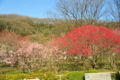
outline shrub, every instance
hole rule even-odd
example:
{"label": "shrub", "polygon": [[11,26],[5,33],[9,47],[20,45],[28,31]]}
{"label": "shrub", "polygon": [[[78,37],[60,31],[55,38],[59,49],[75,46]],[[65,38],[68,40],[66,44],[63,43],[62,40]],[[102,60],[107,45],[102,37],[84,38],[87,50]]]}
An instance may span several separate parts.
{"label": "shrub", "polygon": [[23,79],[28,75],[26,74],[8,74],[6,75],[0,75],[0,80],[12,80],[10,79],[15,80]]}
{"label": "shrub", "polygon": [[112,73],[111,76],[112,79],[116,79],[116,73]]}
{"label": "shrub", "polygon": [[73,71],[75,72],[69,72],[66,76],[65,80],[83,80],[84,74],[83,73],[78,71]]}
{"label": "shrub", "polygon": [[5,75],[1,74],[0,76],[0,80],[12,80],[10,79],[15,80],[28,79],[35,79],[36,78],[48,80],[57,80],[58,78],[56,75],[50,72],[45,72],[47,73],[36,73],[22,74],[7,74]]}
{"label": "shrub", "polygon": [[50,72],[47,72],[46,74],[47,80],[58,80],[58,77],[54,74]]}
{"label": "shrub", "polygon": [[112,79],[119,80],[120,78],[119,72],[115,72],[117,73],[112,73],[111,76]]}
{"label": "shrub", "polygon": [[84,71],[74,71],[65,73],[63,77],[62,76],[62,80],[84,80],[84,74],[87,73],[98,72],[95,70],[86,70]]}

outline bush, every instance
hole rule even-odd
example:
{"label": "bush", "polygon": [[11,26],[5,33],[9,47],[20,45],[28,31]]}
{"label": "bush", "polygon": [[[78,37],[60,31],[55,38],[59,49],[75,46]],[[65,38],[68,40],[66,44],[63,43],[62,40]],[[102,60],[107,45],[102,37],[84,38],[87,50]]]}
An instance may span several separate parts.
{"label": "bush", "polygon": [[10,79],[15,80],[28,79],[35,79],[36,78],[48,80],[57,80],[58,78],[56,75],[50,72],[45,72],[47,73],[37,73],[23,74],[7,74],[5,75],[1,74],[0,76],[0,80],[12,80]]}
{"label": "bush", "polygon": [[76,71],[72,71],[74,72],[69,72],[65,74],[64,75],[62,79],[63,80],[83,80],[84,74],[82,72]]}
{"label": "bush", "polygon": [[10,79],[15,80],[23,79],[28,75],[24,74],[7,74],[5,75],[0,75],[0,80],[12,80]]}
{"label": "bush", "polygon": [[47,78],[45,79],[50,80],[58,80],[58,77],[54,74],[50,72],[46,72],[46,76]]}
{"label": "bush", "polygon": [[84,80],[84,74],[87,73],[98,72],[95,70],[86,70],[84,71],[74,71],[65,73],[63,77],[62,76],[62,80]]}
{"label": "bush", "polygon": [[119,72],[115,73],[112,73],[111,76],[112,79],[119,80],[120,78]]}

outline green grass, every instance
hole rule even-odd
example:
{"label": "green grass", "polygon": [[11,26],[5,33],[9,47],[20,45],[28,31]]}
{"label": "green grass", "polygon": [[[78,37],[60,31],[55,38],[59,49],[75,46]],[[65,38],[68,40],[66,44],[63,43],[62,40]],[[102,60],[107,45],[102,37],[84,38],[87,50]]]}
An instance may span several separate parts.
{"label": "green grass", "polygon": [[20,70],[18,70],[14,68],[8,67],[10,68],[6,67],[0,67],[0,74],[16,74],[20,73]]}

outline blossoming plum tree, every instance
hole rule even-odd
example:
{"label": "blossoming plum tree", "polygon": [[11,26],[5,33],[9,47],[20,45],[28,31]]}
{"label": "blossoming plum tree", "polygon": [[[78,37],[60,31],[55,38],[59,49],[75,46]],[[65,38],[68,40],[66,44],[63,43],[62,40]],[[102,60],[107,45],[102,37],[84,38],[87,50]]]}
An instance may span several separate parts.
{"label": "blossoming plum tree", "polygon": [[[17,35],[17,34],[7,31],[3,31],[0,33],[1,37],[0,35],[0,40],[1,46],[5,45],[5,47],[4,48],[0,47],[1,48],[0,51],[0,55],[1,59],[5,59],[3,60],[12,67],[15,67],[21,69],[23,71],[27,70],[31,70],[35,68],[40,68],[44,66],[54,69],[55,72],[57,69],[57,68],[53,66],[58,66],[60,65],[60,61],[64,59],[65,55],[65,52],[61,51],[58,47],[54,46],[52,46],[52,43],[54,42],[43,43],[45,44],[40,44],[35,42],[31,42],[25,38],[25,39],[20,36]],[[53,67],[55,68],[52,68]]]}
{"label": "blossoming plum tree", "polygon": [[[6,30],[2,30],[0,31],[0,53],[1,53],[0,58],[3,59],[5,57],[5,54],[7,56],[11,55],[9,53],[13,51],[16,51],[19,46],[19,45],[17,45],[22,38],[22,40],[28,40],[21,37],[20,35],[14,33]],[[4,54],[3,53],[4,53]],[[3,56],[4,55],[4,56]]]}

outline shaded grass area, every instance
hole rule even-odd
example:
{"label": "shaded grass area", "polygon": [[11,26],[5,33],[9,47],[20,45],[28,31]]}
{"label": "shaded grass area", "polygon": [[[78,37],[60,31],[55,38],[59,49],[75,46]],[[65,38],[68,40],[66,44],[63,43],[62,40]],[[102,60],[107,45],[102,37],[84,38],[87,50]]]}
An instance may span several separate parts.
{"label": "shaded grass area", "polygon": [[[41,79],[52,80],[59,80],[59,76],[55,76],[60,74],[64,75],[62,76],[62,80],[84,80],[84,74],[87,73],[91,73],[106,72],[115,72],[117,73],[112,73],[111,76],[112,80],[119,80],[120,77],[119,77],[118,73],[119,69],[118,67],[118,70],[112,70],[106,63],[103,67],[102,65],[102,68],[98,66],[97,65],[95,69],[91,69],[93,68],[91,67],[87,64],[88,63],[84,64],[80,62],[76,63],[75,61],[75,63],[71,63],[65,64],[61,67],[59,72],[57,74],[52,71],[48,72],[50,71],[45,70],[45,67],[41,68],[43,69],[38,69],[40,68],[33,70],[35,71],[20,73],[22,72],[18,69],[7,66],[3,64],[0,64],[0,80],[12,80],[10,79],[17,80],[26,78],[29,79],[35,79],[37,77]],[[47,73],[47,77],[45,77],[44,73]]]}
{"label": "shaded grass area", "polygon": [[[79,71],[90,70],[93,68],[87,63],[84,64],[80,62],[76,63],[77,62],[73,63],[70,63],[64,64],[59,68],[59,72],[57,73],[63,73],[67,71]],[[21,73],[21,69],[20,71],[19,67],[18,69],[11,67],[7,66],[4,64],[0,64],[0,74],[14,74]],[[119,65],[117,70],[113,70],[110,68],[111,67],[106,64],[105,65],[101,67],[97,65],[95,69],[96,70],[100,72],[106,72],[104,71],[109,72],[113,72],[119,70],[120,70],[120,66]],[[32,72],[46,72],[49,70],[46,70],[46,67],[42,67],[44,68],[39,69],[41,68],[37,68],[31,71]],[[23,73],[30,73],[26,71],[27,72],[22,72]]]}
{"label": "shaded grass area", "polygon": [[15,74],[20,73],[20,70],[14,69],[16,68],[6,67],[0,67],[0,74]]}

